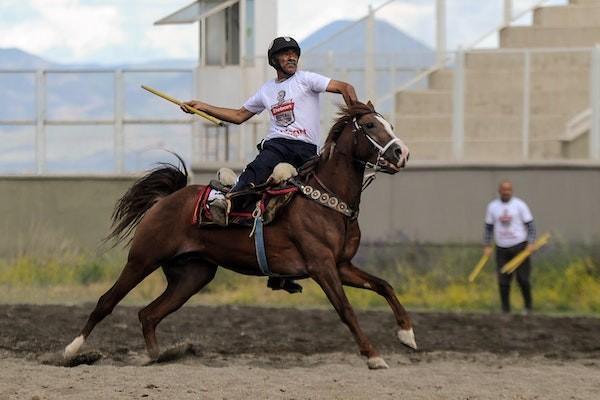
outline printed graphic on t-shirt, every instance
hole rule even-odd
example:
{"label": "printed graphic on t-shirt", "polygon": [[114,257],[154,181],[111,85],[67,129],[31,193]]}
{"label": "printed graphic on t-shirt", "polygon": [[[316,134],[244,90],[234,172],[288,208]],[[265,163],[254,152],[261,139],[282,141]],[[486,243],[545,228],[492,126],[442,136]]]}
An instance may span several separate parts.
{"label": "printed graphic on t-shirt", "polygon": [[509,214],[507,209],[503,209],[503,214],[499,216],[499,222],[505,227],[509,227],[511,224],[512,220],[512,216]]}
{"label": "printed graphic on t-shirt", "polygon": [[271,111],[277,125],[282,127],[286,127],[290,125],[295,122],[294,109],[295,104],[292,99],[285,100],[286,93],[284,89],[278,92],[277,103],[271,106]]}

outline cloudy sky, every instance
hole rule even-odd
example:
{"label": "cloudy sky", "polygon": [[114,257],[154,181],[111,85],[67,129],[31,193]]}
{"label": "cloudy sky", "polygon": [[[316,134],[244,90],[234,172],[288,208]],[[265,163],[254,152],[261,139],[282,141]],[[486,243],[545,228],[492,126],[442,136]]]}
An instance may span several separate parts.
{"label": "cloudy sky", "polygon": [[[190,0],[0,0],[0,48],[16,47],[54,61],[64,63],[78,62],[112,63],[135,62],[164,58],[196,58],[196,25],[154,26],[153,22],[188,4]],[[375,7],[384,4],[387,0],[278,0],[278,29],[281,34],[291,35],[301,39],[320,27],[336,19],[357,19],[365,16],[369,3]],[[449,27],[449,47],[473,39],[500,21],[503,0],[447,0]],[[434,39],[433,18],[435,0],[396,0],[385,7],[377,16],[390,22],[412,35],[432,44]],[[516,11],[538,2],[538,0],[514,0]],[[565,3],[566,0],[550,0],[550,3]]]}

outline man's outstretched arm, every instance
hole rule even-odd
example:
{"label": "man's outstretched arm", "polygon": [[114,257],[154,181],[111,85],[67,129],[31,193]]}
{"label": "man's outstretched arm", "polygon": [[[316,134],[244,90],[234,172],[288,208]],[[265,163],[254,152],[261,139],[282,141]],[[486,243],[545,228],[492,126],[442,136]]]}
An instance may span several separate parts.
{"label": "man's outstretched arm", "polygon": [[345,102],[347,106],[350,106],[356,102],[357,98],[354,87],[350,84],[342,81],[333,80],[333,78],[329,83],[326,89],[327,92],[338,93],[342,95]]}
{"label": "man's outstretched arm", "polygon": [[[246,121],[256,114],[254,114],[243,107],[239,109],[235,109],[212,106],[212,105],[198,101],[193,100],[183,103],[224,121],[236,124],[240,124]],[[189,113],[183,106],[182,110]]]}

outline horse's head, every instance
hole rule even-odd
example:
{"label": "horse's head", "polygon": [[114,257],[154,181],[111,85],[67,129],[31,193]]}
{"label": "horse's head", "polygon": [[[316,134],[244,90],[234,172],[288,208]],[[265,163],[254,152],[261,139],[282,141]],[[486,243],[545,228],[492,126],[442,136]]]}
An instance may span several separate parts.
{"label": "horse's head", "polygon": [[406,164],[409,158],[409,148],[393,133],[393,128],[389,122],[384,119],[382,115],[376,112],[370,100],[367,104],[356,103],[345,110],[347,124],[351,125],[353,140],[353,157],[366,163],[385,173],[394,174],[400,171]]}

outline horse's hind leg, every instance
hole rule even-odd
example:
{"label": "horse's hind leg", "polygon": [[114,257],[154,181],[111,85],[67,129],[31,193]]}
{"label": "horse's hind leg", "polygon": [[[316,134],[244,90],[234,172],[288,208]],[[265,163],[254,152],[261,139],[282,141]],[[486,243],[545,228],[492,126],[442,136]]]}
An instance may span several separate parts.
{"label": "horse's hind leg", "polygon": [[169,265],[163,267],[168,283],[164,292],[155,300],[139,312],[139,319],[141,323],[148,353],[151,359],[156,359],[159,355],[159,348],[156,337],[156,327],[160,321],[168,315],[181,307],[186,301],[214,278],[217,266],[198,260],[194,260],[183,263],[176,263]]}
{"label": "horse's hind leg", "polygon": [[398,337],[403,344],[414,349],[417,348],[410,318],[403,306],[399,302],[391,285],[386,281],[370,274],[360,269],[351,263],[343,263],[338,266],[339,273],[343,284],[358,288],[371,290],[377,293],[386,299],[392,310],[399,326]]}
{"label": "horse's hind leg", "polygon": [[106,292],[100,297],[95,308],[90,315],[86,324],[78,336],[65,348],[64,357],[68,359],[74,356],[90,334],[94,327],[107,316],[111,313],[115,306],[136,286],[159,266],[157,263],[151,263],[147,260],[141,260],[130,257],[115,284]]}

